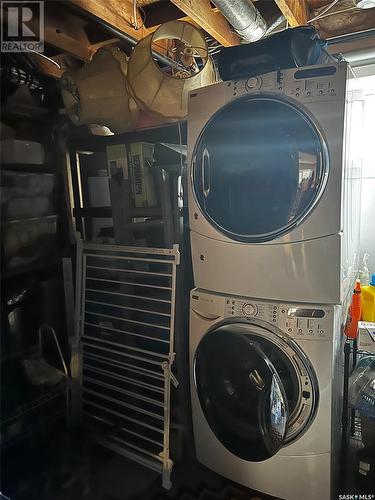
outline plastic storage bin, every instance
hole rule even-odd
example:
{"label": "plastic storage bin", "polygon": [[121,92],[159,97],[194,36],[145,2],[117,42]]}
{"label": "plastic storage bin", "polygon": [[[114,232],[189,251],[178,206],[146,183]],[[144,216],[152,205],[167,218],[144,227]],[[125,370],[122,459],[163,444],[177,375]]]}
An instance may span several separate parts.
{"label": "plastic storage bin", "polygon": [[13,269],[22,266],[28,265],[34,262],[45,258],[49,259],[56,251],[57,216],[51,216],[21,220],[12,221],[7,223],[5,230],[4,243],[4,251],[6,262],[6,268]]}
{"label": "plastic storage bin", "polygon": [[44,163],[44,152],[43,145],[36,142],[13,139],[1,141],[1,162],[4,164],[16,164],[39,165]]}
{"label": "plastic storage bin", "polygon": [[5,188],[10,189],[14,196],[48,196],[52,195],[55,182],[55,175],[48,173],[31,173],[7,171],[6,170],[1,173],[1,189]]}
{"label": "plastic storage bin", "polygon": [[2,173],[1,182],[1,199],[3,219],[10,221],[13,220],[35,218],[53,214],[54,210],[53,203],[53,194],[55,183],[55,176],[52,174],[34,174],[10,172],[6,171]]}

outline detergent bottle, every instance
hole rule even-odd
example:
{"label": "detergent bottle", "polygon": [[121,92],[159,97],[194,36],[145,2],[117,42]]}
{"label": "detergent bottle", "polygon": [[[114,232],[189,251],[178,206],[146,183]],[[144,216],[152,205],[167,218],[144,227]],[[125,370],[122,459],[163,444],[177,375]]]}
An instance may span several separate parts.
{"label": "detergent bottle", "polygon": [[368,322],[375,322],[375,274],[372,274],[371,280],[369,285],[362,287],[362,320]]}

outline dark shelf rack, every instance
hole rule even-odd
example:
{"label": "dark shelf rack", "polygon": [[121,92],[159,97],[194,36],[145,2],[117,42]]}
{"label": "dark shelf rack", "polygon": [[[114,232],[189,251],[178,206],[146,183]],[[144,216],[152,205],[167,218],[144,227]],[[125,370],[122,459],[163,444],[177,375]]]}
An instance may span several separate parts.
{"label": "dark shelf rack", "polygon": [[353,466],[354,456],[356,452],[364,447],[362,440],[362,432],[360,415],[358,411],[350,407],[349,402],[349,388],[350,377],[356,367],[358,360],[363,356],[375,356],[375,354],[359,350],[358,347],[357,339],[346,339],[344,346],[343,406],[342,421],[341,465],[341,485],[346,490],[354,487],[354,485],[349,483],[353,482],[353,472],[350,468]]}
{"label": "dark shelf rack", "polygon": [[45,271],[53,267],[61,266],[61,256],[57,256],[49,260],[39,261],[25,266],[21,266],[14,269],[7,270],[1,274],[1,279],[4,280],[36,272]]}
{"label": "dark shelf rack", "polygon": [[[66,418],[67,386],[67,382],[64,377],[62,381],[52,386],[44,385],[32,388],[30,398],[27,402],[17,406],[10,413],[3,415],[1,426],[2,441],[1,442],[3,448],[6,448],[39,431],[43,431],[44,426],[57,420]],[[20,425],[21,430],[13,435],[7,435],[7,428],[15,424]]]}

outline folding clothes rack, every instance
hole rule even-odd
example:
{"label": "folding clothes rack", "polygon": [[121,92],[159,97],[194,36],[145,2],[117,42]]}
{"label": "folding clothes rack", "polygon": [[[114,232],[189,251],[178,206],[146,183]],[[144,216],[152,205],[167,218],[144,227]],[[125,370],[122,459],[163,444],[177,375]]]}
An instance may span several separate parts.
{"label": "folding clothes rack", "polygon": [[176,291],[176,270],[180,257],[178,244],[169,249],[136,247],[87,243],[79,240],[77,246],[75,339],[72,348],[72,420],[89,425],[97,442],[162,474],[162,481],[165,488],[171,488],[170,475],[173,464],[169,447],[170,423],[171,383],[178,384],[172,372],[172,365],[175,357],[174,348],[175,301]]}

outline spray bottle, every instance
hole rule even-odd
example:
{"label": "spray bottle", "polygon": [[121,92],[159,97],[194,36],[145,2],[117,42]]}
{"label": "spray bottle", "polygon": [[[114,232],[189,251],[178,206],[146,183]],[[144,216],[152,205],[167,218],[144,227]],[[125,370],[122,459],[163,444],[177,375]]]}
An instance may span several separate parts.
{"label": "spray bottle", "polygon": [[349,312],[348,319],[345,326],[345,335],[350,339],[354,339],[357,337],[358,327],[358,323],[361,318],[361,285],[360,280],[356,280],[355,289],[354,287],[351,303],[349,307]]}
{"label": "spray bottle", "polygon": [[364,253],[361,265],[359,272],[359,277],[362,288],[364,286],[368,286],[370,281],[370,274],[368,266],[369,255],[368,253]]}

